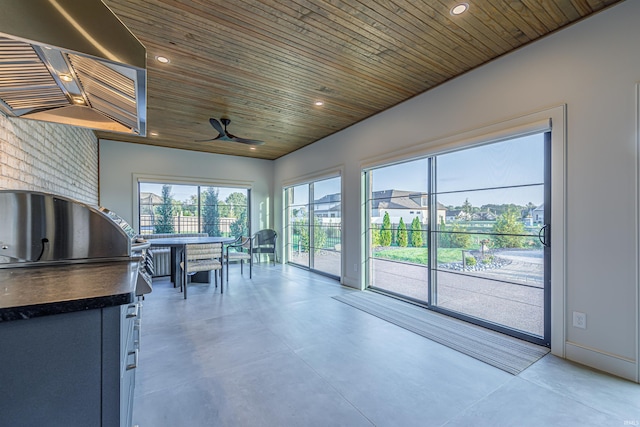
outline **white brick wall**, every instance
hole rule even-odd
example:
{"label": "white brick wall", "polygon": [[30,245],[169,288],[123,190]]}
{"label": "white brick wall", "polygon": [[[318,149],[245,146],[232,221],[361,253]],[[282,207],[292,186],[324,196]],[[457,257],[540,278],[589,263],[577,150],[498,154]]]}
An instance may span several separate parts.
{"label": "white brick wall", "polygon": [[31,120],[6,117],[0,113],[0,189],[16,189],[48,192],[62,195],[94,205],[98,205],[98,141],[92,130]]}

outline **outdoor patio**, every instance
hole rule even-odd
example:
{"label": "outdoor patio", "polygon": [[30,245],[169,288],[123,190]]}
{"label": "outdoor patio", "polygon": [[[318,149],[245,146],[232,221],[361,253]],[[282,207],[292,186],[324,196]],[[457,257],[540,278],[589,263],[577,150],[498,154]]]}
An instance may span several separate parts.
{"label": "outdoor patio", "polygon": [[[437,271],[436,297],[434,305],[542,337],[544,328],[543,317],[544,300],[543,283],[543,259],[541,250],[503,250],[493,254],[509,262],[497,268],[480,271],[456,271],[449,265],[440,266]],[[379,259],[373,259],[372,274],[375,287],[426,302],[428,297],[427,282],[428,270],[426,266]]]}

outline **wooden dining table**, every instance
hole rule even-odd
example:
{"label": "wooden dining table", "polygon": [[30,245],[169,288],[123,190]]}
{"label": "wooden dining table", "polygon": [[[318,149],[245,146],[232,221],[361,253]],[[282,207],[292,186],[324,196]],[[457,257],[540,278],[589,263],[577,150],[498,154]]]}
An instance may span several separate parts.
{"label": "wooden dining table", "polygon": [[228,244],[235,241],[235,237],[224,237],[220,236],[206,237],[179,237],[173,237],[150,239],[148,241],[152,249],[154,247],[171,247],[171,279],[175,287],[182,287],[183,274],[180,274],[181,268],[180,264],[184,261],[185,249],[187,244],[196,244],[217,243]]}

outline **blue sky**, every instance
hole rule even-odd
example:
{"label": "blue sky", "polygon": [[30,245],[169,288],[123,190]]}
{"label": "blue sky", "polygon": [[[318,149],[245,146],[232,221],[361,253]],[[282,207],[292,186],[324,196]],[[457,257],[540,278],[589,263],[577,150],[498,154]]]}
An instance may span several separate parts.
{"label": "blue sky", "polygon": [[[472,205],[512,203],[525,206],[529,201],[539,206],[543,201],[543,185],[544,147],[543,133],[449,153],[437,156],[437,187],[439,194],[438,199],[441,204],[461,206],[467,198]],[[373,191],[393,189],[422,192],[427,191],[427,162],[425,158],[413,161],[376,169],[371,172]],[[314,182],[315,199],[319,199],[325,195],[339,193],[341,189],[339,177]],[[173,184],[172,193],[175,200],[184,201],[196,192],[196,186]],[[295,204],[308,204],[308,185],[295,186]],[[161,195],[162,184],[148,183],[140,183],[141,191]],[[247,191],[244,189],[220,187],[219,198],[224,201],[230,193]],[[483,189],[519,185],[522,187],[496,190]]]}
{"label": "blue sky", "polygon": [[[191,195],[197,194],[197,186],[191,185],[171,184],[171,193],[174,199],[178,201],[189,201]],[[140,192],[151,192],[160,196],[162,193],[162,188],[163,184],[151,183],[140,183]],[[235,192],[240,192],[246,194],[246,189],[239,188],[217,187],[219,190],[218,198],[223,201],[228,197],[229,194]]]}
{"label": "blue sky", "polygon": [[[462,205],[467,197],[472,205],[513,203],[525,206],[529,201],[539,206],[543,201],[543,185],[544,163],[544,134],[537,134],[450,153],[437,156],[437,190],[440,194],[439,201],[446,205]],[[392,189],[427,192],[427,163],[426,159],[418,160],[372,170],[372,186],[374,191]],[[526,186],[512,189],[486,191],[474,191],[489,188],[506,187],[504,186]]]}

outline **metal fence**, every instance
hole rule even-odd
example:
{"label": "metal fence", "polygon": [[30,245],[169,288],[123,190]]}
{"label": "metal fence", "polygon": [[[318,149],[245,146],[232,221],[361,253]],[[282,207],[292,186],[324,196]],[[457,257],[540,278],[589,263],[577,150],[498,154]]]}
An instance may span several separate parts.
{"label": "metal fence", "polygon": [[[183,233],[200,233],[209,228],[207,223],[206,223],[196,216],[183,216],[182,215],[172,217],[173,232],[178,234]],[[157,215],[143,214],[140,217],[140,234],[151,234],[155,232],[156,221]],[[220,231],[222,236],[228,237],[231,233],[231,225],[238,220],[235,218],[220,218],[218,222],[218,228]]]}

